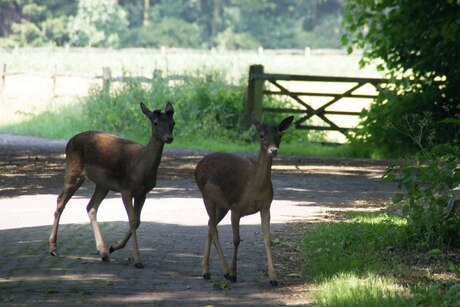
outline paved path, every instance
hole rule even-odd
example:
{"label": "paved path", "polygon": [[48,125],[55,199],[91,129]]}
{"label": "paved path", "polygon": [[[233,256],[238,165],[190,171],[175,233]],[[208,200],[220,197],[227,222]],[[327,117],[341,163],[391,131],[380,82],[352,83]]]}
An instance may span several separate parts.
{"label": "paved path", "polygon": [[[291,286],[302,282],[298,277],[279,276],[281,287],[273,288],[269,286],[259,215],[242,218],[241,236],[242,240],[239,250],[238,283],[228,284],[223,277],[219,260],[213,247],[211,262],[212,280],[203,280],[201,276],[201,262],[206,233],[207,216],[192,175],[194,165],[201,155],[189,152],[167,151],[162,164],[163,176],[145,204],[138,233],[139,246],[145,269],[137,269],[133,266],[131,245],[112,254],[110,263],[103,263],[97,255],[93,236],[85,210],[91,191],[91,185],[86,185],[69,203],[62,216],[58,242],[60,258],[48,256],[48,243],[58,187],[47,185],[47,179],[41,179],[42,189],[39,184],[13,197],[0,196],[0,207],[2,214],[0,218],[0,304],[23,305],[42,303],[48,305],[132,305],[143,304],[165,306],[281,305],[307,303],[292,292]],[[286,231],[285,224],[295,221],[315,221],[329,211],[366,207],[369,201],[386,198],[394,192],[394,186],[384,185],[379,179],[384,169],[384,163],[369,160],[313,159],[291,157],[278,159],[274,164],[273,179],[276,198],[272,205],[272,232],[274,238]],[[118,195],[110,194],[101,206],[98,216],[107,245],[122,237],[128,227],[126,215]],[[230,221],[226,216],[219,229],[225,254],[230,258],[232,247]],[[274,246],[275,265],[281,266],[276,256],[282,244]],[[29,155],[27,159],[44,163],[48,160]],[[291,273],[303,272],[301,267]]]}

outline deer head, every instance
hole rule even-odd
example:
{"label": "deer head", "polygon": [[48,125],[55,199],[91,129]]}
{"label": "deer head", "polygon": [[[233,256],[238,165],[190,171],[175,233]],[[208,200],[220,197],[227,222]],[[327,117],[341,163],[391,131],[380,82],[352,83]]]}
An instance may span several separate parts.
{"label": "deer head", "polygon": [[293,121],[294,116],[290,116],[282,120],[278,126],[273,125],[263,124],[257,119],[254,113],[252,115],[252,122],[256,128],[258,132],[260,138],[261,146],[261,150],[265,151],[269,155],[276,156],[278,152],[281,139],[283,132],[289,128]]}
{"label": "deer head", "polygon": [[152,127],[152,137],[160,141],[168,144],[173,141],[173,136],[172,134],[175,123],[173,119],[174,109],[171,103],[169,102],[166,104],[164,113],[159,110],[150,111],[142,102],[140,104],[142,111],[149,119],[151,123]]}

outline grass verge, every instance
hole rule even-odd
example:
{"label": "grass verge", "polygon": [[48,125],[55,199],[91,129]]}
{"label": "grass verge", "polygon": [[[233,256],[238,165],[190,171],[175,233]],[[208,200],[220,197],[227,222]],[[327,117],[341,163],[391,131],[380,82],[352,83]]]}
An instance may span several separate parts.
{"label": "grass verge", "polygon": [[428,256],[426,252],[412,249],[405,236],[406,220],[400,217],[388,214],[364,213],[346,214],[346,220],[338,222],[323,222],[316,225],[308,231],[303,239],[303,251],[306,261],[305,273],[314,285],[314,301],[317,306],[460,306],[460,293],[458,280],[446,264],[445,258]]}
{"label": "grass verge", "polygon": [[[16,112],[14,115],[14,120],[2,121],[3,124],[0,123],[0,133],[4,133],[33,136],[56,140],[67,140],[79,132],[94,129],[85,117],[84,104],[78,103],[71,103],[61,106],[51,105],[45,110],[35,111],[32,109],[28,112]],[[311,143],[307,141],[302,143],[281,143],[281,155],[288,155],[311,156],[336,157],[361,157],[366,156],[365,151],[359,151],[351,145],[324,145],[317,143]],[[174,142],[167,147],[172,148],[180,148],[215,151],[246,152],[257,152],[259,148],[257,143],[239,143],[224,141],[203,136],[198,136],[191,140],[187,138],[181,138],[180,136],[175,138]],[[146,131],[145,137],[141,138],[133,134],[125,134],[120,136],[145,144],[149,135]]]}

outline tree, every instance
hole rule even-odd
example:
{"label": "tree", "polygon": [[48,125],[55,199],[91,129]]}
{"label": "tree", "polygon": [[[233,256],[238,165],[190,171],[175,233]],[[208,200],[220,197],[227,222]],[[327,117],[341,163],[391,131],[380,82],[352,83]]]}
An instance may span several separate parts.
{"label": "tree", "polygon": [[68,41],[67,28],[68,16],[76,14],[76,2],[72,0],[30,0],[14,1],[0,0],[0,37],[7,37],[0,41],[0,45],[7,47],[24,46],[34,46],[53,45],[62,46]]}
{"label": "tree", "polygon": [[78,46],[101,47],[118,47],[122,33],[127,30],[128,22],[126,13],[116,0],[80,0],[79,2],[77,15],[69,21],[69,30],[70,42],[74,45]]}
{"label": "tree", "polygon": [[[381,61],[379,68],[387,71],[393,83],[392,87],[384,89],[374,105],[363,119],[362,127],[356,132],[361,139],[381,149],[384,154],[402,155],[406,152],[414,152],[421,147],[427,147],[446,142],[458,142],[457,128],[439,122],[446,118],[454,118],[459,116],[458,105],[460,101],[460,66],[458,62],[460,55],[460,2],[453,0],[422,1],[386,0],[356,0],[345,2],[344,24],[347,34],[343,36],[342,41],[351,51],[355,48],[363,50],[362,64],[365,65],[373,61]],[[413,143],[415,137],[417,141],[418,145]]]}

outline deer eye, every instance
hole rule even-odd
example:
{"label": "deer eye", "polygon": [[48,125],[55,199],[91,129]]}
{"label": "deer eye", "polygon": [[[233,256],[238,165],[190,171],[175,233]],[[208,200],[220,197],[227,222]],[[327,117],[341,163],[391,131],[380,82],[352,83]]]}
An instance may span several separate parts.
{"label": "deer eye", "polygon": [[263,139],[264,139],[264,134],[262,133],[260,133],[260,138]]}
{"label": "deer eye", "polygon": [[154,126],[158,126],[158,122],[156,121],[154,121],[153,124]]}

